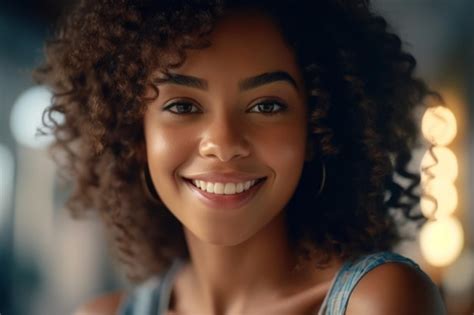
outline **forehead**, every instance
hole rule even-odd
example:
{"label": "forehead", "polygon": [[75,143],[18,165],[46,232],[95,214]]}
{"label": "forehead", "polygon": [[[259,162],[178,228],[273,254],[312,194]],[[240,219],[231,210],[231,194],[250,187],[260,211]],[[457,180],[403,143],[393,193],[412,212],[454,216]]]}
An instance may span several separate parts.
{"label": "forehead", "polygon": [[300,83],[301,77],[292,49],[286,42],[277,26],[269,17],[257,12],[247,12],[240,11],[230,13],[219,20],[210,36],[211,46],[204,49],[188,50],[186,60],[182,66],[174,70],[180,73],[184,73],[210,80],[210,86],[214,79],[219,81],[226,80],[237,80],[261,73],[280,70],[288,72]]}

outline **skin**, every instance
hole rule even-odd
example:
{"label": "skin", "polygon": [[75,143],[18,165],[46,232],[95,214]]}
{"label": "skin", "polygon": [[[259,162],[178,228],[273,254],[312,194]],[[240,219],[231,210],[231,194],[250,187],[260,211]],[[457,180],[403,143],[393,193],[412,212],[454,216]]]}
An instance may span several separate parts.
{"label": "skin", "polygon": [[[191,51],[182,67],[172,70],[176,73],[197,77],[208,81],[206,90],[171,83],[161,84],[159,97],[147,108],[144,118],[147,161],[156,190],[170,211],[182,222],[192,260],[177,274],[173,289],[169,314],[249,315],[264,314],[311,314],[318,310],[334,276],[343,262],[333,258],[327,268],[317,269],[307,262],[296,268],[297,262],[295,254],[288,243],[284,218],[285,206],[296,188],[304,162],[308,159],[306,95],[302,88],[303,82],[294,55],[271,20],[260,15],[240,12],[228,16],[220,21],[211,35],[212,46],[203,50]],[[430,285],[428,280],[413,269],[398,263],[391,263],[375,268],[361,280],[352,294],[346,314],[444,314],[440,296]],[[266,181],[254,198],[242,208],[229,211],[210,208],[198,201],[181,178],[213,170],[234,170],[267,177]],[[287,81],[277,81],[244,91],[239,90],[239,83],[242,79],[273,71],[285,71],[295,80],[296,87]],[[87,305],[76,314],[114,314],[122,296],[118,293],[97,300]],[[289,107],[280,114],[266,117],[254,106],[267,98],[276,99]],[[162,109],[171,103],[184,98],[195,106],[187,105],[185,111],[200,111],[190,115],[177,115]],[[277,106],[269,110],[278,111]],[[380,286],[388,282],[391,286]]]}
{"label": "skin", "polygon": [[[173,84],[161,84],[159,98],[149,106],[144,122],[148,163],[152,179],[159,195],[168,208],[183,224],[193,263],[187,269],[190,291],[195,293],[188,302],[177,296],[177,308],[184,310],[201,310],[201,314],[248,314],[264,301],[272,304],[287,294],[288,286],[302,280],[304,274],[295,274],[293,270],[296,264],[295,257],[286,237],[284,207],[296,189],[306,156],[307,110],[301,75],[292,52],[270,20],[257,15],[234,15],[220,21],[211,37],[212,47],[190,52],[184,65],[174,72],[204,79],[207,83],[207,90]],[[241,208],[233,210],[212,209],[199,201],[181,178],[207,172],[212,170],[235,170],[261,177],[266,176],[267,180],[252,201]],[[243,79],[274,71],[284,71],[294,78],[296,85],[280,80],[242,91],[238,85]],[[185,97],[202,111],[192,115],[178,115],[162,110],[166,105]],[[255,105],[269,98],[276,99],[288,106],[281,114],[265,117]],[[185,111],[193,111],[198,108],[187,107]],[[269,110],[276,111],[281,108],[275,106]],[[237,265],[240,272],[234,272]]]}

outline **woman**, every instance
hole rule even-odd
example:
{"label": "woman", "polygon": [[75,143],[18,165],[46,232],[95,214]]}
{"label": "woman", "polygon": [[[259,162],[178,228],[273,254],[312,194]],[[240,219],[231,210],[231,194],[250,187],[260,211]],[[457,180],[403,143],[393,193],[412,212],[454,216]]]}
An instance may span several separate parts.
{"label": "woman", "polygon": [[[444,307],[437,288],[415,262],[389,251],[402,237],[397,229],[400,219],[417,220],[411,211],[420,199],[414,192],[420,177],[406,170],[419,133],[412,113],[430,92],[422,81],[414,77],[415,59],[402,49],[400,38],[390,31],[384,19],[371,11],[368,1],[329,0],[308,2],[234,1],[101,1],[82,1],[64,22],[56,39],[48,44],[45,65],[37,71],[39,81],[50,86],[56,94],[47,115],[61,113],[65,119],[49,126],[57,140],[53,148],[66,154],[60,160],[66,176],[76,184],[67,205],[76,215],[92,209],[101,215],[131,280],[139,282],[134,291],[109,294],[84,305],[78,314],[444,314]],[[395,180],[395,174],[411,184],[405,188]]]}

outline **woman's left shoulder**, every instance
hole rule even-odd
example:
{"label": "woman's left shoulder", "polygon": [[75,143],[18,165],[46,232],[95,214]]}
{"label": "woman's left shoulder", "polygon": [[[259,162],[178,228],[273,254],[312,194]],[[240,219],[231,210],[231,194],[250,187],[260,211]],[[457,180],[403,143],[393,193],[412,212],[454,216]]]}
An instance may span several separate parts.
{"label": "woman's left shoulder", "polygon": [[371,315],[389,315],[394,314],[417,315],[421,314],[432,315],[444,315],[446,312],[442,298],[437,287],[432,281],[429,276],[414,264],[410,264],[399,261],[392,261],[388,260],[377,265],[365,274],[356,285],[347,304],[346,315],[362,314]]}
{"label": "woman's left shoulder", "polygon": [[116,314],[122,301],[125,296],[125,292],[113,292],[97,297],[81,306],[75,311],[74,315],[109,315]]}

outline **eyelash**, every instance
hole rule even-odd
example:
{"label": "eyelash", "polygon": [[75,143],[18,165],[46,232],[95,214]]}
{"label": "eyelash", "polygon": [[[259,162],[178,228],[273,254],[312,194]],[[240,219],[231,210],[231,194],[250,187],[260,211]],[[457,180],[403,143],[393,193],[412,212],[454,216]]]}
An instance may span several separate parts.
{"label": "eyelash", "polygon": [[[275,115],[280,114],[286,110],[287,106],[277,101],[273,100],[268,100],[270,101],[263,101],[258,103],[254,106],[251,108],[257,107],[261,105],[276,105],[280,107],[280,109],[274,112],[258,112],[256,113],[261,113],[266,116],[271,116]],[[177,115],[188,115],[198,113],[198,111],[182,113],[179,113],[174,111],[168,110],[172,107],[174,107],[180,105],[192,105],[196,107],[195,105],[190,102],[184,101],[179,101],[170,104],[163,109],[164,110],[169,111],[174,114]]]}

